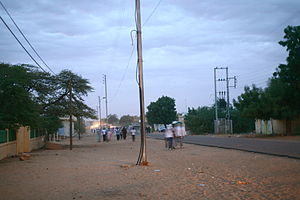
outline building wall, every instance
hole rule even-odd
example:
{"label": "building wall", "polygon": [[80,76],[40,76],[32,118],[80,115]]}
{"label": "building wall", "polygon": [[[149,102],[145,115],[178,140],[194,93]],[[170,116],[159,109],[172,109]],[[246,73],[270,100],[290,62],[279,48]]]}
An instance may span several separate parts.
{"label": "building wall", "polygon": [[[70,128],[68,119],[62,119],[62,121],[63,127],[58,130],[58,135],[61,136],[69,137],[70,135]],[[74,122],[72,122],[72,133],[73,137],[75,134],[76,136],[74,126]]]}

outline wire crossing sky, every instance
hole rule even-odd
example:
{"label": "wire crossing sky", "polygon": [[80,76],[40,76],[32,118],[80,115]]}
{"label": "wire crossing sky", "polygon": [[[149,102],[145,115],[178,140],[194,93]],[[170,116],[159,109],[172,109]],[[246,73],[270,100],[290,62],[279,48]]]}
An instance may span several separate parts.
{"label": "wire crossing sky", "polygon": [[[279,64],[284,63],[287,56],[286,50],[277,43],[284,37],[283,29],[289,25],[299,25],[300,13],[300,0],[254,0],[250,1],[230,0],[226,1],[218,0],[155,0],[141,0],[144,75],[145,93],[145,106],[164,95],[175,98],[178,112],[185,112],[187,107],[209,106],[213,104],[214,98],[213,67],[229,67],[229,76],[237,76],[237,88],[230,90],[230,98],[235,98],[242,93],[245,85],[255,84],[260,87],[265,87],[269,78]],[[138,94],[138,87],[136,83],[136,54],[133,50],[130,32],[135,29],[134,8],[134,1],[128,0],[104,0],[100,1],[60,0],[1,0],[26,37],[54,72],[58,73],[64,69],[69,69],[89,80],[95,89],[86,99],[86,103],[92,107],[96,106],[98,102],[98,96],[104,96],[104,86],[102,82],[102,74],[107,74],[109,112],[121,116],[125,114],[138,115],[139,111]],[[0,27],[0,62],[15,64],[22,63],[35,64],[1,22]],[[0,8],[0,15],[20,40],[32,56],[36,56],[7,15],[4,10]]]}

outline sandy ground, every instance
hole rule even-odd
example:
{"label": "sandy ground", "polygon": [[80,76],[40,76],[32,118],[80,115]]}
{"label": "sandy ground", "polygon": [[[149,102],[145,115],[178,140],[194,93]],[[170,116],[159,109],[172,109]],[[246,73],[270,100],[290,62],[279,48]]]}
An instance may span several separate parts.
{"label": "sandy ground", "polygon": [[120,199],[218,199],[269,199],[284,199],[289,200],[300,199],[300,160],[223,149],[184,144],[184,149],[178,149],[171,151],[164,149],[164,142],[159,140],[147,139],[149,167],[135,166],[139,148],[139,137],[135,143],[129,140],[123,141],[113,141],[109,143],[97,143],[94,135],[90,137],[84,137],[81,141],[75,140],[74,150],[40,150],[31,153],[31,160],[21,161],[17,158],[11,158],[0,161],[0,200],[56,200],[81,199],[85,200]]}

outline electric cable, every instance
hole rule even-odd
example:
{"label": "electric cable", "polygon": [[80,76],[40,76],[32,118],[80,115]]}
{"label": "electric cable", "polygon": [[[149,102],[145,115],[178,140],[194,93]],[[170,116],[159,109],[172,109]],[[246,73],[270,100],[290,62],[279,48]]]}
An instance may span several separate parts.
{"label": "electric cable", "polygon": [[142,25],[142,27],[148,22],[155,12],[159,6],[161,4],[162,0],[159,0],[158,2],[151,13],[150,14],[146,19]]}
{"label": "electric cable", "polygon": [[124,73],[123,74],[120,82],[117,89],[110,102],[112,102],[118,94],[120,88],[122,84],[122,82],[123,82],[129,66],[130,64],[130,62],[132,58],[135,48],[134,45],[131,52],[131,53],[126,66],[125,69]]}
{"label": "electric cable", "polygon": [[13,23],[21,34],[25,40],[28,44],[38,57],[51,72],[55,75],[56,75],[53,71],[46,63],[41,57],[29,41],[23,33],[19,27],[16,23],[15,21],[10,14],[1,1],[0,2],[0,3],[3,8]]}
{"label": "electric cable", "polygon": [[0,18],[6,27],[18,42],[25,51],[29,56],[35,63],[36,65],[46,73],[48,72],[46,71],[45,71],[43,67],[36,61],[28,51],[23,45],[13,32],[1,16],[0,17]]}

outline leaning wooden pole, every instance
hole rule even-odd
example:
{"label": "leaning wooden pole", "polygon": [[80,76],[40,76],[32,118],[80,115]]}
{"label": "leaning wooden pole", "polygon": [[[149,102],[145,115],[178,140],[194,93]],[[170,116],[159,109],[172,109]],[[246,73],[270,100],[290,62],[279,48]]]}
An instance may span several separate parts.
{"label": "leaning wooden pole", "polygon": [[145,124],[145,114],[144,99],[144,95],[143,74],[143,69],[142,50],[141,23],[140,1],[141,0],[136,0],[136,9],[135,13],[136,21],[137,43],[138,66],[139,78],[139,87],[140,107],[140,128],[141,140],[140,151],[136,165],[148,165],[147,159],[146,148]]}

